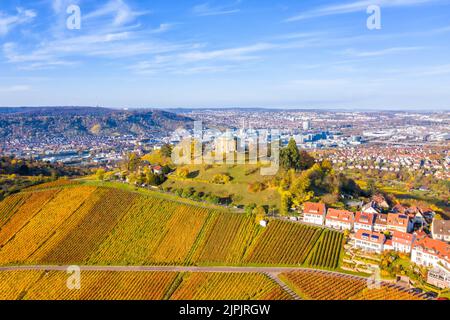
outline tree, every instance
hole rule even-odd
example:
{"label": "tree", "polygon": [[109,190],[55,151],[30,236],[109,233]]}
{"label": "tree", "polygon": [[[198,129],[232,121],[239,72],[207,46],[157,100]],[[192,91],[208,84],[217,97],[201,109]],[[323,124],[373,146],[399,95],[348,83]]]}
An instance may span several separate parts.
{"label": "tree", "polygon": [[261,220],[264,220],[266,216],[266,211],[264,207],[260,205],[253,209],[253,215],[255,216],[255,220],[258,224]]}
{"label": "tree", "polygon": [[368,196],[371,196],[377,193],[378,191],[377,187],[376,186],[376,181],[373,179],[369,179],[367,182],[367,190]]}
{"label": "tree", "polygon": [[170,158],[172,153],[173,148],[172,145],[168,144],[164,144],[161,148],[161,154],[163,157]]}
{"label": "tree", "polygon": [[306,170],[310,168],[314,165],[315,161],[315,159],[305,151],[303,150],[302,150],[299,155],[299,158],[296,170]]}
{"label": "tree", "polygon": [[245,213],[247,217],[251,217],[253,213],[253,212],[257,206],[255,203],[250,204],[246,205],[244,209],[245,211]]}
{"label": "tree", "polygon": [[292,203],[292,197],[290,192],[286,191],[283,191],[281,195],[280,211],[280,215],[284,216],[288,216]]}
{"label": "tree", "polygon": [[134,171],[138,168],[140,160],[139,160],[138,156],[134,153],[129,153],[127,157],[126,164],[126,168],[129,172],[133,172]]}
{"label": "tree", "polygon": [[217,174],[215,175],[214,175],[212,180],[211,181],[212,183],[217,184],[226,184],[230,182],[231,181],[231,177],[227,174]]}
{"label": "tree", "polygon": [[103,169],[98,169],[96,172],[96,179],[100,181],[103,181],[105,176],[105,170]]}
{"label": "tree", "polygon": [[287,147],[284,148],[280,150],[280,166],[287,170],[292,169],[297,169],[298,167],[299,162],[300,158],[300,155],[295,139],[291,138],[287,146]]}
{"label": "tree", "polygon": [[176,170],[176,174],[178,177],[185,178],[188,176],[190,171],[189,170],[187,167],[181,167]]}
{"label": "tree", "polygon": [[155,186],[159,184],[158,182],[159,182],[158,176],[154,174],[154,173],[149,170],[146,174],[146,178],[145,180],[148,185]]}

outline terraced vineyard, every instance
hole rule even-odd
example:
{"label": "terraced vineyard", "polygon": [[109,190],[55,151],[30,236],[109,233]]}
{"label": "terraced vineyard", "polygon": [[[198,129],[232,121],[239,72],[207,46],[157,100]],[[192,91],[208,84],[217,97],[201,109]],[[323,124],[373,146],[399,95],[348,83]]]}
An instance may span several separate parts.
{"label": "terraced vineyard", "polygon": [[0,273],[0,300],[41,300],[45,299],[54,300],[129,300],[200,299],[217,300],[221,299],[240,300],[274,299],[279,300],[291,299],[289,295],[277,284],[265,275],[256,273],[188,273],[164,272],[114,271],[82,271],[80,281],[80,290],[70,290],[67,285],[67,273],[62,271],[6,271]]}
{"label": "terraced vineyard", "polygon": [[275,220],[270,222],[268,228],[262,228],[251,218],[224,210],[208,208],[170,200],[157,195],[148,195],[116,189],[63,182],[45,185],[40,189],[28,191],[6,198],[0,205],[0,265],[24,264],[137,265],[281,265],[297,266],[304,264],[311,252],[322,258],[314,266],[333,269],[337,267],[337,258],[343,248],[339,232],[326,231],[322,236],[323,229],[285,221]]}
{"label": "terraced vineyard", "polygon": [[389,286],[385,283],[381,284],[381,288],[370,288],[367,281],[358,278],[319,271],[294,271],[280,274],[280,278],[286,283],[300,296],[305,299],[316,300],[408,300],[423,300],[420,296],[404,291],[397,287]]}
{"label": "terraced vineyard", "polygon": [[312,267],[334,269],[338,267],[341,250],[334,250],[338,247],[343,244],[343,234],[334,232],[329,230],[324,230],[324,231],[315,248],[312,252],[308,260],[308,265]]}
{"label": "terraced vineyard", "polygon": [[265,275],[258,273],[190,273],[184,277],[180,285],[171,297],[171,299],[182,300],[233,300],[237,299],[242,300],[286,300],[292,298],[279,285]]}
{"label": "terraced vineyard", "polygon": [[[261,234],[248,256],[246,260],[248,263],[261,264],[302,265],[310,252],[315,245],[317,240],[320,236],[322,229],[305,225],[280,221],[272,221],[269,225],[266,231]],[[339,250],[341,246],[337,246],[332,250]]]}

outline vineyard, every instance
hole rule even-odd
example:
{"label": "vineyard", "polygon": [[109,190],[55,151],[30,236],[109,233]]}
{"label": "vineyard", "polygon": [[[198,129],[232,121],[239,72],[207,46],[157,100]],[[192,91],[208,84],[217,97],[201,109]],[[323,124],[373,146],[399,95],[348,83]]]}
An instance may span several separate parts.
{"label": "vineyard", "polygon": [[222,299],[241,300],[275,299],[280,300],[290,299],[290,297],[281,287],[268,277],[262,274],[254,273],[188,273],[164,272],[114,271],[82,271],[80,279],[80,290],[68,289],[67,284],[68,276],[66,272],[60,271],[6,271],[0,273],[0,300],[45,300],[140,300],[187,299],[192,300],[199,299],[218,300]]}
{"label": "vineyard", "polygon": [[338,258],[342,250],[342,238],[340,233],[286,221],[272,220],[266,228],[260,227],[253,219],[242,214],[178,202],[155,196],[142,194],[118,189],[69,183],[62,180],[38,190],[23,192],[9,197],[0,203],[0,265],[23,264],[135,265],[275,265],[296,266],[309,264],[315,267],[333,269],[338,267]]}
{"label": "vineyard", "polygon": [[402,290],[397,287],[391,286],[383,283],[380,288],[369,288],[367,281],[363,279],[318,271],[296,271],[281,274],[280,278],[291,287],[298,294],[304,299],[317,300],[409,300],[422,300],[419,296],[413,294]]}
{"label": "vineyard", "polygon": [[[272,221],[269,225],[266,231],[258,238],[256,243],[252,249],[246,261],[252,264],[270,264],[293,265],[302,265],[310,252],[313,248],[323,229],[304,225],[279,221]],[[339,250],[339,246],[332,249]]]}
{"label": "vineyard", "polygon": [[258,273],[190,273],[183,278],[183,280],[170,299],[181,300],[266,300],[272,299],[277,300],[283,300],[290,299],[290,296],[277,284],[265,275]]}
{"label": "vineyard", "polygon": [[324,230],[321,237],[319,240],[308,261],[308,265],[312,267],[334,269],[338,267],[341,250],[339,249],[343,242],[343,234],[335,232],[328,230]]}

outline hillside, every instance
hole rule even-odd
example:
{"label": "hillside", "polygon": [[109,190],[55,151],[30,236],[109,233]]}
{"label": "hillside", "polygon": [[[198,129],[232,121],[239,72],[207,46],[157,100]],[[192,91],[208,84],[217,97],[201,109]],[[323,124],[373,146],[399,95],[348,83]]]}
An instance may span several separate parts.
{"label": "hillside", "polygon": [[[265,229],[243,214],[230,212],[219,208],[197,206],[186,202],[171,200],[163,194],[149,192],[147,195],[114,188],[100,187],[93,184],[71,184],[65,185],[52,184],[37,188],[33,188],[11,196],[0,202],[0,265],[30,264],[35,265],[79,264],[84,265],[227,265],[306,266],[310,263],[319,268],[335,269],[338,265],[342,244],[341,233],[287,221],[272,220]],[[326,243],[329,250],[323,250],[322,242]],[[328,233],[336,235],[331,242]]]}
{"label": "hillside", "polygon": [[160,110],[151,110],[147,109],[137,110],[122,110],[102,108],[78,107],[37,107],[35,108],[10,108],[0,109],[0,138],[5,139],[14,139],[26,137],[63,137],[67,138],[72,137],[98,135],[102,136],[119,135],[139,135],[143,133],[149,134],[165,130],[173,130],[181,126],[189,125],[192,120],[187,117],[177,115],[173,113]]}

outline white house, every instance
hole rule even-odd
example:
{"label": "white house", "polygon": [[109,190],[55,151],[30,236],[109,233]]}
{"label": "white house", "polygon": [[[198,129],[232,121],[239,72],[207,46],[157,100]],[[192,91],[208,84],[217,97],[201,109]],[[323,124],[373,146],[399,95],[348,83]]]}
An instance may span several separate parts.
{"label": "white house", "polygon": [[387,219],[387,229],[391,231],[398,231],[406,233],[410,232],[413,228],[413,225],[411,221],[408,216],[403,214],[389,213]]}
{"label": "white house", "polygon": [[308,202],[304,203],[303,216],[303,222],[319,225],[324,225],[325,219],[326,209],[325,204],[321,203],[317,203]]}
{"label": "white house", "polygon": [[395,251],[403,253],[407,253],[409,254],[411,252],[413,243],[415,239],[415,235],[414,234],[406,233],[398,231],[393,231],[392,234],[392,246]]}
{"label": "white house", "polygon": [[442,267],[438,266],[438,267],[432,269],[428,272],[427,281],[429,283],[439,288],[445,289],[446,288],[450,288],[450,271]]}
{"label": "white house", "polygon": [[384,248],[384,243],[386,239],[384,234],[373,231],[368,231],[360,229],[353,235],[354,241],[354,247],[366,251],[379,253],[383,252]]}
{"label": "white house", "polygon": [[360,212],[356,212],[355,216],[354,227],[354,231],[356,232],[361,229],[369,231],[373,231],[374,225],[375,215],[372,213]]}
{"label": "white house", "polygon": [[433,239],[441,240],[443,241],[450,242],[450,220],[440,220],[434,219],[432,223],[432,235]]}
{"label": "white house", "polygon": [[427,267],[434,267],[441,266],[449,270],[450,270],[450,245],[442,241],[433,239],[428,237],[425,237],[418,239],[414,242],[411,254],[411,261],[419,265]]}
{"label": "white house", "polygon": [[374,231],[381,232],[383,232],[387,230],[388,229],[387,227],[388,215],[379,213],[380,214],[376,214],[374,226]]}
{"label": "white house", "polygon": [[327,212],[325,224],[326,226],[339,230],[352,230],[354,221],[354,215],[352,212],[345,210],[341,210],[329,208]]}

